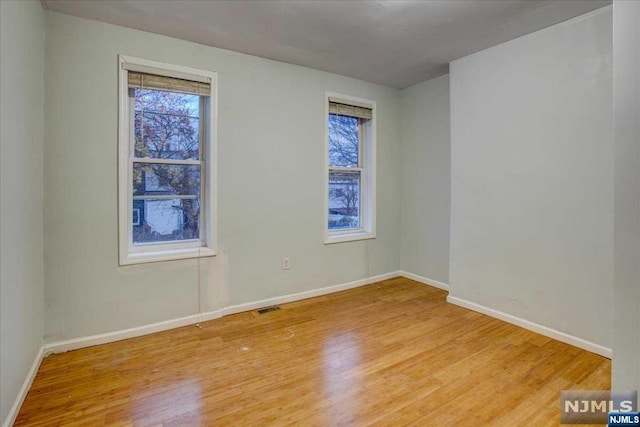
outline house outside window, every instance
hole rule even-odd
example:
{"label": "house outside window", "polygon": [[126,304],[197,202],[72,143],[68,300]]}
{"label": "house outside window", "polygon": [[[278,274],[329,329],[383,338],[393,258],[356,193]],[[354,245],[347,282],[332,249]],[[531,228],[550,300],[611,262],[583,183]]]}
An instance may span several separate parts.
{"label": "house outside window", "polygon": [[215,94],[216,73],[120,56],[119,167],[119,203],[120,265],[215,255],[214,247],[215,225]]}
{"label": "house outside window", "polygon": [[376,102],[337,94],[328,93],[326,97],[326,164],[325,187],[325,243],[332,243],[375,238],[375,114]]}

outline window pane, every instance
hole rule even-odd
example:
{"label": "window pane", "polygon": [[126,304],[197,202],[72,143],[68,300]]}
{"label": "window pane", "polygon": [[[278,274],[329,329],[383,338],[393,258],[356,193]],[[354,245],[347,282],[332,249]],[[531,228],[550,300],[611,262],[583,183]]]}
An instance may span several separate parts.
{"label": "window pane", "polygon": [[199,228],[200,204],[198,199],[170,199],[168,200],[134,200],[134,220],[136,212],[140,221],[133,223],[133,243],[144,243],[177,241],[199,239]]}
{"label": "window pane", "polygon": [[336,172],[330,171],[329,176],[329,215],[328,226],[329,230],[336,229],[360,228],[360,198],[361,176],[360,171],[346,172]]}
{"label": "window pane", "polygon": [[329,166],[340,167],[359,167],[358,132],[359,128],[359,119],[342,115],[330,114],[329,119],[328,139],[329,143],[328,152],[329,150]]}
{"label": "window pane", "polygon": [[134,121],[135,147],[135,156],[170,159],[199,159],[199,96],[187,94],[144,89],[134,89],[135,105]]}
{"label": "window pane", "polygon": [[199,196],[200,192],[200,165],[182,165],[152,164],[134,163],[133,168],[133,196],[158,195],[190,195]]}

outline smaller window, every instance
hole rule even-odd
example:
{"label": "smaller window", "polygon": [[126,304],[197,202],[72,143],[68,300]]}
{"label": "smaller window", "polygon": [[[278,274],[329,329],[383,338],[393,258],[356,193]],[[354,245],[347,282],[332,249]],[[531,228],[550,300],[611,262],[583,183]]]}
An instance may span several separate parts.
{"label": "smaller window", "polygon": [[327,94],[326,174],[325,181],[325,211],[326,215],[325,230],[325,243],[333,243],[356,240],[375,238],[375,102],[339,95]]}

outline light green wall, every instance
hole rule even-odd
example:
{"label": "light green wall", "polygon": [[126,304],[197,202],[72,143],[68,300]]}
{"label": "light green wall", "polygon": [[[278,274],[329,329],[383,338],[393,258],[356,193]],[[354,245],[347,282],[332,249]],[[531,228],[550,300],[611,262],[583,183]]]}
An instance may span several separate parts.
{"label": "light green wall", "polygon": [[0,1],[0,254],[0,423],[3,424],[42,345],[43,325],[43,140],[44,112],[44,15],[39,1]]}
{"label": "light green wall", "polygon": [[451,236],[450,295],[537,323],[610,349],[611,344],[613,275],[613,152],[612,101],[612,9],[608,7],[451,62]]}
{"label": "light green wall", "polygon": [[615,267],[612,384],[616,390],[640,390],[640,119],[640,26],[640,3],[616,0],[613,7],[614,75],[615,161]]}
{"label": "light green wall", "polygon": [[[110,332],[198,313],[199,304],[203,311],[339,284],[400,269],[400,149],[399,91],[349,78],[130,29],[47,12],[45,199],[46,342]],[[117,222],[117,62],[118,53],[218,72],[218,124],[219,256],[212,258],[118,267]],[[377,240],[325,245],[323,239],[324,103],[326,90],[377,101]],[[282,257],[291,258],[291,271],[281,270]],[[199,303],[198,282],[202,289]]]}
{"label": "light green wall", "polygon": [[401,161],[402,180],[401,227],[401,265],[403,270],[433,280],[449,283],[450,167],[449,75],[445,75],[404,89],[401,93],[401,126],[402,138]]}

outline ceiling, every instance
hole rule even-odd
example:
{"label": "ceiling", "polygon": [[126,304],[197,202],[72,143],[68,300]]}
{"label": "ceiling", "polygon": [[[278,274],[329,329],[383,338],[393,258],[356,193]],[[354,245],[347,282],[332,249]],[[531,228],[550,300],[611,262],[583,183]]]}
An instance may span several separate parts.
{"label": "ceiling", "polygon": [[449,62],[475,52],[552,25],[610,4],[611,0],[532,0],[356,1],[317,0],[313,1],[256,1],[124,0],[81,1],[75,0],[43,0],[44,6],[49,10],[165,35],[348,76],[393,87],[402,88],[447,73]]}

